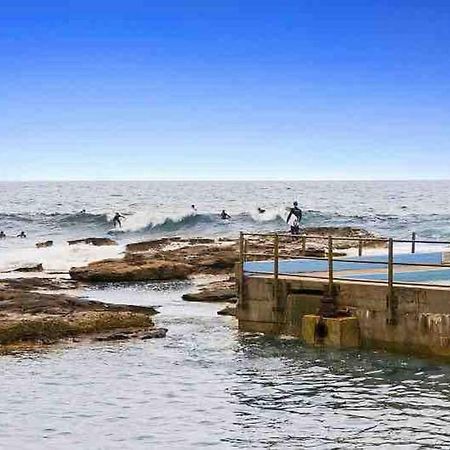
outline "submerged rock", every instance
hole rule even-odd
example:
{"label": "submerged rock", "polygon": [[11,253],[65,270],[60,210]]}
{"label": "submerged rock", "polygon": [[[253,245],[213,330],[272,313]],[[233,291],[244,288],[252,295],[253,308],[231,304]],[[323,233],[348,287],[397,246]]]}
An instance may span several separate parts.
{"label": "submerged rock", "polygon": [[53,241],[51,240],[47,240],[49,241],[41,242],[36,243],[36,247],[39,248],[45,248],[53,246]]}
{"label": "submerged rock", "polygon": [[117,245],[117,242],[109,238],[97,238],[93,237],[95,238],[89,238],[73,240],[67,241],[69,245],[86,244],[97,246],[108,246]]}
{"label": "submerged rock", "polygon": [[114,333],[104,336],[99,336],[94,339],[97,341],[117,341],[126,340],[130,338],[130,335],[126,333],[125,333],[117,332],[119,333]]}
{"label": "submerged rock", "polygon": [[236,306],[229,305],[225,307],[217,312],[218,315],[229,316],[236,316],[236,312],[237,310]]}
{"label": "submerged rock", "polygon": [[12,271],[16,272],[41,272],[45,269],[43,269],[43,265],[41,263],[36,265],[30,266],[26,266],[17,268]]}
{"label": "submerged rock", "polygon": [[156,329],[146,332],[140,336],[140,339],[145,340],[157,338],[165,338],[168,330],[165,328],[156,328]]}
{"label": "submerged rock", "polygon": [[91,263],[87,267],[71,268],[69,273],[72,279],[79,281],[96,282],[124,282],[129,281],[133,282],[142,281],[172,280],[179,279],[185,279],[192,273],[193,268],[187,264],[170,261],[159,260],[133,259],[109,259]]}

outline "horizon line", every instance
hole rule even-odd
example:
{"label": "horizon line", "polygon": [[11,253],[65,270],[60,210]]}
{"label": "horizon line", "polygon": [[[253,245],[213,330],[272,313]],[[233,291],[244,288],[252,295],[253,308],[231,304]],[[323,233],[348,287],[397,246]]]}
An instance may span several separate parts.
{"label": "horizon line", "polygon": [[450,181],[450,178],[402,178],[352,179],[339,178],[309,179],[259,179],[255,178],[243,179],[222,178],[212,179],[179,179],[175,178],[171,179],[147,179],[143,178],[129,179],[117,179],[109,178],[107,179],[28,179],[6,180],[0,180],[0,183],[12,183],[47,182],[51,183],[56,182],[382,182],[435,181]]}

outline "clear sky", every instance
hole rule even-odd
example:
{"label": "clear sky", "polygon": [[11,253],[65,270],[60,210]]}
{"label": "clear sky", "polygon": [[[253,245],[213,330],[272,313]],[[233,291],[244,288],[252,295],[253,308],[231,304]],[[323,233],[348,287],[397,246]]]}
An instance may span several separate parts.
{"label": "clear sky", "polygon": [[4,0],[0,1],[0,180],[57,179],[356,179],[450,178],[450,0],[441,0],[93,0]]}

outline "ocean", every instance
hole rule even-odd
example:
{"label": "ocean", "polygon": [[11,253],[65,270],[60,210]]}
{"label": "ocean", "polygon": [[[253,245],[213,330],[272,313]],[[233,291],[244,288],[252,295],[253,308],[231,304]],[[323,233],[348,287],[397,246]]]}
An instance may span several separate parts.
{"label": "ocean", "polygon": [[[42,257],[52,270],[65,270],[67,266],[93,258],[92,249],[74,249],[67,246],[67,239],[110,236],[121,244],[164,236],[235,236],[241,231],[287,231],[286,219],[288,207],[297,200],[304,213],[302,226],[346,226],[361,227],[385,236],[409,238],[414,230],[421,239],[450,239],[450,203],[448,196],[450,181],[442,181],[357,181],[265,182],[261,181],[243,182],[170,182],[166,181],[98,182],[16,182],[0,183],[0,190],[3,199],[0,205],[0,228],[9,236],[0,242],[0,270],[7,270],[19,264],[37,262]],[[54,240],[55,248],[38,252],[34,247],[37,241]],[[121,229],[113,230],[112,217],[116,211],[125,216]],[[114,255],[113,249],[95,249],[99,257]],[[223,208],[232,216],[230,220],[221,220],[219,215]],[[26,231],[27,239],[15,238],[22,231]],[[258,207],[265,209],[265,214],[258,213]],[[197,207],[195,215],[190,205]]]}

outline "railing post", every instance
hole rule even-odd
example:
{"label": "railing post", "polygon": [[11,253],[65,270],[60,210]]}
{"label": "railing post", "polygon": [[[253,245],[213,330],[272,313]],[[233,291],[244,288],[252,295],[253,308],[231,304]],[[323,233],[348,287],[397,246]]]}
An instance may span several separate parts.
{"label": "railing post", "polygon": [[413,255],[416,251],[416,232],[413,232],[412,235],[412,240],[411,253],[413,253]]}
{"label": "railing post", "polygon": [[333,270],[333,237],[329,235],[328,240],[328,290],[331,297],[333,293],[333,277],[334,279]]}
{"label": "railing post", "polygon": [[274,298],[276,303],[276,307],[278,310],[279,304],[279,294],[278,290],[279,286],[278,280],[279,276],[279,238],[278,234],[274,234],[274,270],[273,268],[274,275],[274,287],[273,285],[274,293]]}
{"label": "railing post", "polygon": [[244,240],[244,236],[243,232],[240,232],[239,245],[239,262],[240,267],[239,274],[240,278],[239,287],[239,306],[242,307],[244,306],[244,263],[245,257]]}
{"label": "railing post", "polygon": [[388,282],[389,292],[391,293],[393,289],[394,275],[394,270],[393,266],[394,258],[394,250],[393,239],[389,237],[388,246]]}
{"label": "railing post", "polygon": [[389,238],[388,245],[388,292],[387,296],[388,316],[388,323],[394,326],[397,322],[397,300],[395,296],[394,287],[394,240],[391,238]]}
{"label": "railing post", "polygon": [[302,238],[302,255],[305,256],[306,254],[306,235],[303,235]]}
{"label": "railing post", "polygon": [[247,261],[248,245],[248,239],[245,239],[244,237],[243,252],[243,262],[245,262]]}
{"label": "railing post", "polygon": [[358,254],[360,258],[363,254],[363,241],[360,239],[359,238],[358,245]]}

